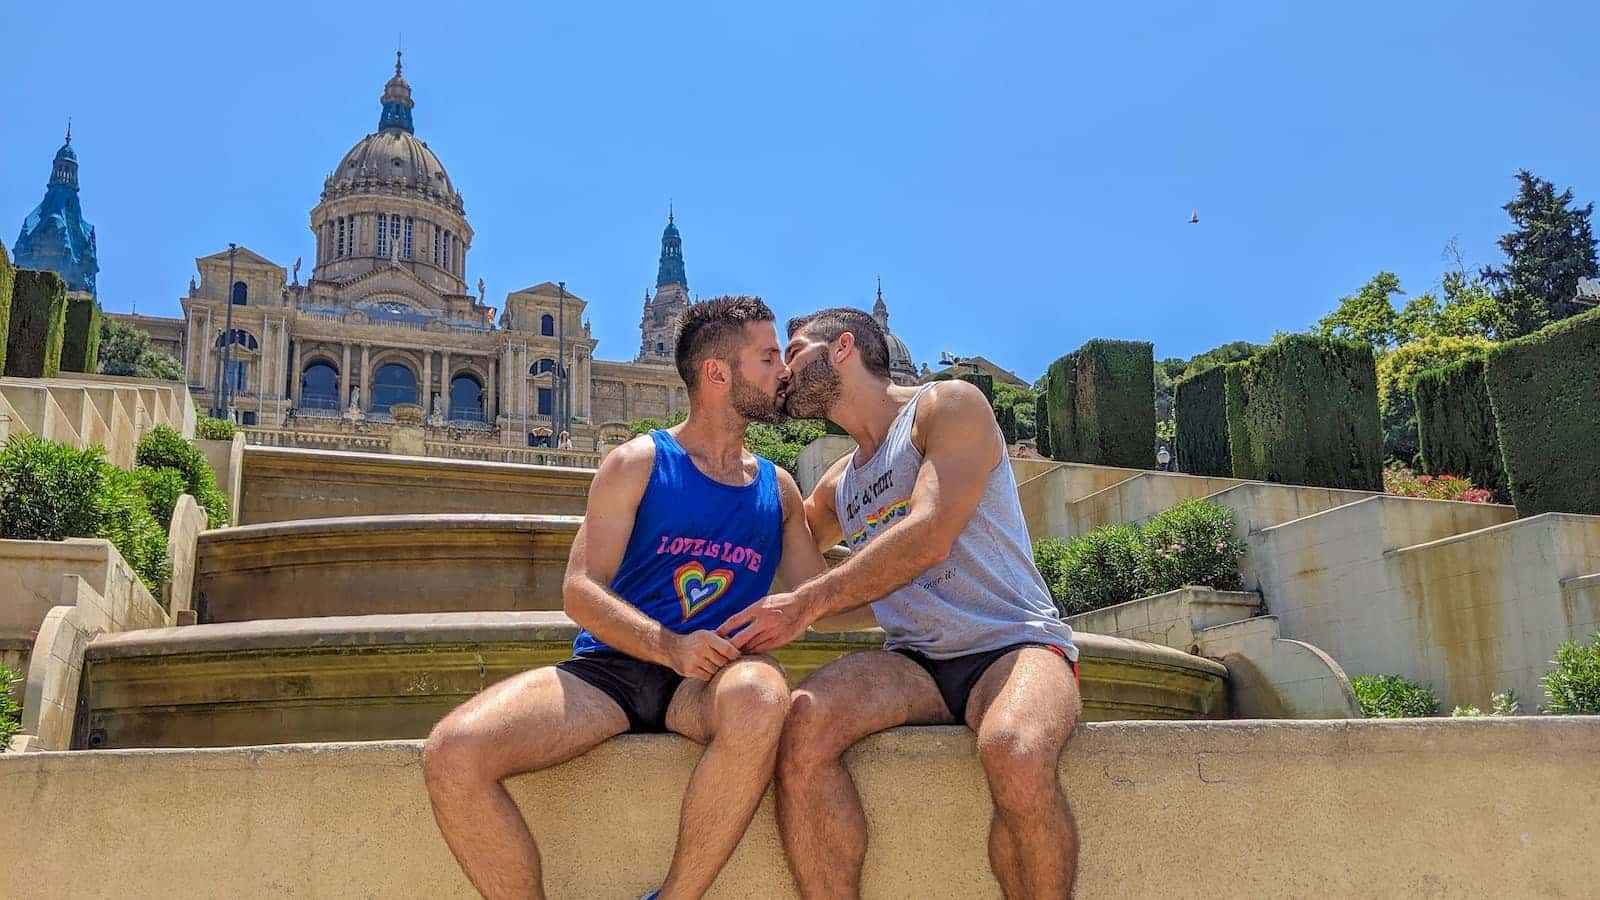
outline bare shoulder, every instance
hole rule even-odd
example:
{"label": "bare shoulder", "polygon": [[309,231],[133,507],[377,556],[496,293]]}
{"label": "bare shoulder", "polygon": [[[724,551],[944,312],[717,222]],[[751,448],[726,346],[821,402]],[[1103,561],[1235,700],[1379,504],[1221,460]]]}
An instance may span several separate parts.
{"label": "bare shoulder", "polygon": [[641,492],[653,469],[655,457],[655,444],[649,433],[635,437],[609,452],[602,460],[594,478],[594,488],[602,491],[613,490],[626,492],[633,488]]}
{"label": "bare shoulder", "polygon": [[773,465],[777,477],[785,519],[800,509],[804,499],[794,477],[785,469],[780,466]]}
{"label": "bare shoulder", "polygon": [[999,433],[992,407],[988,399],[979,388],[965,381],[950,379],[932,384],[918,405],[913,424],[913,441],[926,452],[927,439],[943,435],[954,435],[964,440],[992,431]]}

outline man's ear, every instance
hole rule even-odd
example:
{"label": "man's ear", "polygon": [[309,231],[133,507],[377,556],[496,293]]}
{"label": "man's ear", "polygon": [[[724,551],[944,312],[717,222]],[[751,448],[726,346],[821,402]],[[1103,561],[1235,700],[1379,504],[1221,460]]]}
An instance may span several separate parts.
{"label": "man's ear", "polygon": [[731,368],[727,361],[716,357],[708,357],[701,362],[700,367],[701,381],[705,383],[726,386],[731,383]]}
{"label": "man's ear", "polygon": [[855,337],[852,332],[846,331],[840,334],[831,350],[833,365],[837,367],[854,352]]}

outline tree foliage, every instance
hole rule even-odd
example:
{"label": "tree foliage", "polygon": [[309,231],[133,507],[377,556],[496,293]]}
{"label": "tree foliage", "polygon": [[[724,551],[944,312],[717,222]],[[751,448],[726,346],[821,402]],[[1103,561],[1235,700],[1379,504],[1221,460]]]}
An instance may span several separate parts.
{"label": "tree foliage", "polygon": [[126,324],[106,316],[100,319],[101,335],[98,352],[99,370],[104,374],[181,381],[185,378],[182,364],[169,354],[151,348],[149,335]]}
{"label": "tree foliage", "polygon": [[1518,194],[1503,207],[1513,227],[1496,242],[1507,258],[1503,266],[1482,268],[1480,276],[1493,290],[1502,322],[1503,338],[1519,337],[1537,330],[1544,325],[1578,311],[1572,304],[1579,278],[1600,276],[1596,255],[1596,242],[1591,226],[1592,202],[1581,207],[1573,206],[1574,196],[1571,188],[1558,193],[1553,184],[1524,169],[1517,172]]}

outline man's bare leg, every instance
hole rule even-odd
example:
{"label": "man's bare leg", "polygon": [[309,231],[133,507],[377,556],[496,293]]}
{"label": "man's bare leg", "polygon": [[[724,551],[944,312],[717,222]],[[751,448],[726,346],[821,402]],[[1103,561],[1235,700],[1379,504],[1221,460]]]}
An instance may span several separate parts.
{"label": "man's bare leg", "polygon": [[1059,787],[1058,764],[1063,749],[1082,711],[1078,687],[1066,661],[1048,649],[1028,646],[997,660],[980,678],[969,697],[967,723],[977,735],[977,747],[995,805],[989,840],[990,865],[1007,898],[1058,898],[1071,896],[1078,857],[1078,831],[1070,808]]}
{"label": "man's bare leg", "polygon": [[491,686],[447,715],[432,731],[423,749],[423,770],[435,817],[444,839],[474,887],[486,898],[543,898],[542,867],[536,843],[520,811],[501,782],[505,777],[552,766],[577,756],[629,727],[624,711],[602,691],[559,669],[548,667],[525,672]]}
{"label": "man's bare leg", "polygon": [[727,665],[709,682],[686,680],[679,686],[668,709],[667,723],[670,730],[706,746],[685,791],[675,852],[661,891],[661,898],[701,897],[709,888],[741,840],[772,778],[779,740],[789,705],[789,689],[781,668],[768,656],[745,656]]}
{"label": "man's bare leg", "polygon": [[932,678],[922,668],[902,655],[881,650],[852,653],[817,670],[795,690],[781,744],[777,777],[777,818],[789,865],[803,898],[858,897],[868,838],[866,820],[855,785],[842,762],[842,754],[858,740],[873,733],[904,724],[937,724],[953,722]]}

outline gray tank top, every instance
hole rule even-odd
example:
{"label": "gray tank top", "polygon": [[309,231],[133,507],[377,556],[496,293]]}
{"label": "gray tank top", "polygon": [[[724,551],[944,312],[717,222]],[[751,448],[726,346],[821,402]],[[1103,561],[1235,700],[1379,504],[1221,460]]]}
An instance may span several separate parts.
{"label": "gray tank top", "polygon": [[[988,474],[981,502],[944,561],[872,604],[874,614],[886,633],[888,649],[911,649],[938,660],[987,651],[1017,643],[1033,642],[1058,646],[1075,662],[1078,656],[1070,627],[1062,621],[1032,560],[1030,542],[1011,467],[1004,457]],[[924,386],[898,413],[885,440],[870,460],[858,466],[853,452],[836,487],[835,508],[848,547],[857,553],[897,520],[905,516],[922,457],[911,438],[917,404],[932,385]]]}

